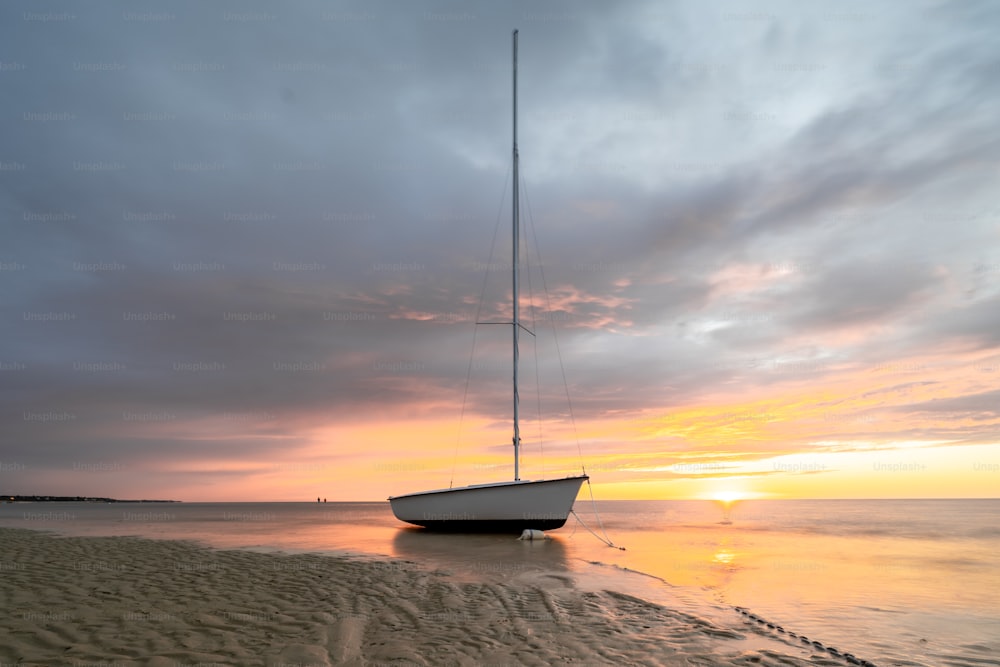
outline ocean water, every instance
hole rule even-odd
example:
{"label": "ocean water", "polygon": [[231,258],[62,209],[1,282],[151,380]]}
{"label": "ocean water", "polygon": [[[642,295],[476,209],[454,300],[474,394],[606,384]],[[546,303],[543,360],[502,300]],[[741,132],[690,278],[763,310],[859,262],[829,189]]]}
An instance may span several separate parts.
{"label": "ocean water", "polygon": [[1000,500],[754,500],[726,506],[710,501],[580,501],[575,509],[582,521],[626,550],[606,546],[572,517],[565,527],[539,543],[520,542],[508,535],[443,535],[406,527],[392,516],[388,503],[190,503],[162,504],[18,503],[0,505],[0,525],[79,535],[133,535],[153,538],[194,540],[213,547],[304,552],[330,552],[366,557],[396,557],[472,580],[510,580],[532,571],[560,570],[575,573],[580,586],[617,590],[732,624],[744,621],[734,607],[740,607],[779,626],[880,665],[967,666],[1000,665]]}

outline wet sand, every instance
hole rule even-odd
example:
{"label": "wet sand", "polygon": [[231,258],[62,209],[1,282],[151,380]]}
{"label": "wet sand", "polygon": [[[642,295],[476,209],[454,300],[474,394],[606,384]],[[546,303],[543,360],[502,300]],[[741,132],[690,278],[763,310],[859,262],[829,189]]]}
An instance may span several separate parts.
{"label": "wet sand", "polygon": [[734,612],[731,622],[705,618],[613,591],[587,589],[568,573],[528,571],[503,581],[457,579],[442,571],[427,571],[413,561],[363,559],[320,555],[284,555],[237,550],[216,550],[186,542],[120,537],[62,537],[21,529],[0,529],[0,664],[154,666],[259,665],[291,667],[338,665],[843,665],[844,661],[770,633]]}

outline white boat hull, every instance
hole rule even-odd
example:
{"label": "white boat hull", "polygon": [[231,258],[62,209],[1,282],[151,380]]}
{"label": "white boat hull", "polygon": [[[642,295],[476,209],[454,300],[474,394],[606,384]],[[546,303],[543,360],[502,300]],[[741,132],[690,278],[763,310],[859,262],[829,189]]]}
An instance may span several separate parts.
{"label": "white boat hull", "polygon": [[393,513],[401,521],[437,530],[468,532],[520,532],[525,529],[552,530],[564,525],[581,486],[589,477],[582,475],[560,479],[537,481],[514,481],[421,492],[389,498]]}

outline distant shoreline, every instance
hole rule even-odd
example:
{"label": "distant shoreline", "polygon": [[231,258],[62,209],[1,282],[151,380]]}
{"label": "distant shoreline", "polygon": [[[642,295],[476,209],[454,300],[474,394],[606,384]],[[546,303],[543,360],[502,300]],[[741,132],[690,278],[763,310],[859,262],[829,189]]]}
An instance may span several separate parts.
{"label": "distant shoreline", "polygon": [[94,497],[72,496],[30,495],[10,495],[0,494],[0,501],[11,503],[12,502],[83,502],[106,503],[177,503],[183,501],[173,500],[150,500],[146,499],[136,500],[126,500],[110,498]]}

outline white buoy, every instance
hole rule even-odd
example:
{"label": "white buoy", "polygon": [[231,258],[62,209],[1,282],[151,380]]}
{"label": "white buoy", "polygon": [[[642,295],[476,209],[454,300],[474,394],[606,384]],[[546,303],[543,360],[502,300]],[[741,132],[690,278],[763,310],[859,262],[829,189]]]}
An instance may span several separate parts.
{"label": "white buoy", "polygon": [[521,535],[518,539],[521,540],[531,541],[549,539],[548,537],[543,531],[535,529],[524,529]]}

